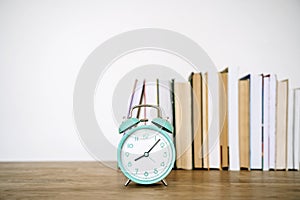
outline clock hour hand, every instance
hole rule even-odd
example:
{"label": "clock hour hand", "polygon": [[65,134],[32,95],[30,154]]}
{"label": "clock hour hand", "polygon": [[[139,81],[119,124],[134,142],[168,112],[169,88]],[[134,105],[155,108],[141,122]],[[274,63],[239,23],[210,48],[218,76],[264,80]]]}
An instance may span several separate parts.
{"label": "clock hour hand", "polygon": [[149,155],[148,151],[147,153],[146,151],[143,155],[133,160],[136,161],[144,157],[148,157]]}
{"label": "clock hour hand", "polygon": [[143,155],[133,160],[136,161],[146,156],[145,155],[144,153]]}

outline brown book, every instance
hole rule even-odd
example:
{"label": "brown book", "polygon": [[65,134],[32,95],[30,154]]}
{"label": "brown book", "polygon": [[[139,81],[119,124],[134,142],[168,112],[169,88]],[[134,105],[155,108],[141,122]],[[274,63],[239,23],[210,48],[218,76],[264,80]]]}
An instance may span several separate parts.
{"label": "brown book", "polygon": [[203,135],[202,139],[203,143],[202,144],[203,164],[203,168],[208,169],[209,169],[209,150],[208,131],[209,127],[208,116],[208,73],[205,73],[202,77],[202,137]]}
{"label": "brown book", "polygon": [[288,111],[288,80],[284,80],[282,81],[278,81],[277,84],[277,105],[276,110],[277,114],[276,115],[276,127],[275,158],[275,169],[278,170],[282,170],[286,169],[287,163],[287,123],[288,119],[287,115]]}
{"label": "brown book", "polygon": [[219,113],[220,121],[219,119],[220,125],[220,151],[221,157],[220,155],[221,161],[220,160],[221,168],[225,169],[229,167],[229,154],[228,133],[228,113],[227,109],[228,103],[228,69],[223,70],[225,71],[220,72],[220,76],[219,87],[220,90],[219,95],[220,100],[219,103],[220,104],[219,109]]}
{"label": "brown book", "polygon": [[175,86],[174,90],[175,96],[175,116],[176,138],[176,155],[177,153],[176,167],[180,169],[192,169],[192,142],[191,109],[191,88],[189,82],[183,82],[181,83],[175,82]]}
{"label": "brown book", "polygon": [[190,77],[190,81],[192,88],[191,92],[192,98],[192,126],[193,152],[193,167],[196,168],[202,168],[203,166],[202,144],[202,75],[199,73],[192,73]]}
{"label": "brown book", "polygon": [[239,146],[240,152],[239,150],[240,160],[240,168],[242,169],[246,169],[250,170],[250,76],[246,76],[246,77],[240,79],[239,82]]}

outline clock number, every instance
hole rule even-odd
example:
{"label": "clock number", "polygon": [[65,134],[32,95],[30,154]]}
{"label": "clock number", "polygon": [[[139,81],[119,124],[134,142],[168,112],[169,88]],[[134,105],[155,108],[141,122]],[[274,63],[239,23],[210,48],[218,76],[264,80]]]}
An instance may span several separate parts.
{"label": "clock number", "polygon": [[165,143],[161,142],[163,143],[160,143],[161,148],[163,148],[165,145]]}
{"label": "clock number", "polygon": [[154,168],[154,174],[157,174],[158,172],[157,168]]}
{"label": "clock number", "polygon": [[138,168],[135,168],[135,174],[139,173],[138,172]]}
{"label": "clock number", "polygon": [[165,166],[165,163],[163,162],[162,161],[160,165],[162,166]]}
{"label": "clock number", "polygon": [[125,155],[127,157],[129,157],[129,152],[126,152]]}
{"label": "clock number", "polygon": [[143,139],[148,139],[149,135],[150,134],[144,134],[143,137]]}
{"label": "clock number", "polygon": [[128,162],[128,167],[131,167],[132,165],[132,163],[130,162]]}
{"label": "clock number", "polygon": [[157,141],[157,135],[155,135],[155,141]]}
{"label": "clock number", "polygon": [[137,136],[135,136],[135,141],[138,141],[139,139],[139,137]]}
{"label": "clock number", "polygon": [[146,170],[144,173],[144,177],[145,175],[147,177],[149,174]]}
{"label": "clock number", "polygon": [[168,157],[167,156],[167,152],[164,152],[163,155],[164,158]]}
{"label": "clock number", "polygon": [[133,148],[133,144],[131,143],[129,144],[127,144],[127,148]]}

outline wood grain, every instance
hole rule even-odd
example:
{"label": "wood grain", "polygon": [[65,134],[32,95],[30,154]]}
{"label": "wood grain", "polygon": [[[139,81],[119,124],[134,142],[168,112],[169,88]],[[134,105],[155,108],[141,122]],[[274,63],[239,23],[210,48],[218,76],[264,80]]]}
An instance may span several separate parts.
{"label": "wood grain", "polygon": [[249,199],[275,198],[282,199],[300,199],[300,173],[295,171],[272,171],[268,172],[258,171],[250,171],[231,172],[227,171],[181,170],[173,170],[167,179],[169,185],[166,187],[160,183],[148,186],[138,185],[132,182],[128,187],[122,186],[126,180],[120,171],[108,168],[96,162],[46,162],[40,163],[0,163],[0,199],[102,199],[140,199],[144,200],[151,199]]}

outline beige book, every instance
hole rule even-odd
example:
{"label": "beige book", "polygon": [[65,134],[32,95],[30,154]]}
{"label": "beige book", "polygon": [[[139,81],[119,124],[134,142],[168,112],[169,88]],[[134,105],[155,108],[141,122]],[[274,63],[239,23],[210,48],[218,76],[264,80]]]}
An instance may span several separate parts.
{"label": "beige book", "polygon": [[221,168],[228,168],[229,166],[229,154],[228,133],[228,111],[227,107],[228,103],[228,69],[224,70],[225,71],[220,72],[220,77],[221,81],[219,81],[219,90],[220,88],[219,97],[220,99],[219,104],[220,104],[219,109],[219,113],[220,121],[219,119],[220,125],[220,154],[221,161],[220,159]]}
{"label": "beige book", "polygon": [[191,109],[191,88],[189,82],[185,82],[179,83],[180,82],[175,82],[174,92],[175,96],[175,116],[176,138],[176,155],[177,153],[176,167],[180,169],[192,169],[192,142]]}
{"label": "beige book", "polygon": [[286,169],[287,163],[287,125],[288,119],[287,115],[288,109],[288,80],[284,80],[282,81],[278,81],[277,84],[277,92],[276,123],[276,128],[275,159],[275,169],[277,170],[281,170]]}
{"label": "beige book", "polygon": [[206,73],[201,77],[203,77],[202,82],[202,125],[203,143],[202,147],[203,159],[203,168],[209,169],[209,147],[208,134],[209,128],[208,115],[208,73]]}
{"label": "beige book", "polygon": [[193,148],[193,152],[194,168],[202,168],[203,166],[202,143],[202,77],[200,73],[192,73],[190,77],[190,80],[192,88],[192,118]]}
{"label": "beige book", "polygon": [[240,168],[242,169],[246,169],[250,170],[250,79],[246,77],[239,80],[239,145],[240,153],[239,151],[240,161]]}

